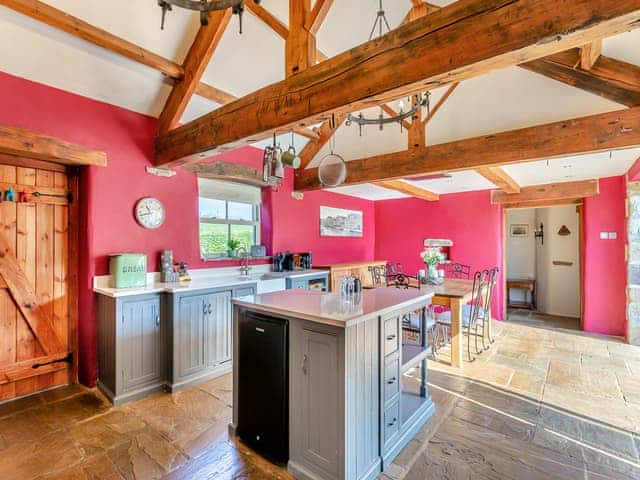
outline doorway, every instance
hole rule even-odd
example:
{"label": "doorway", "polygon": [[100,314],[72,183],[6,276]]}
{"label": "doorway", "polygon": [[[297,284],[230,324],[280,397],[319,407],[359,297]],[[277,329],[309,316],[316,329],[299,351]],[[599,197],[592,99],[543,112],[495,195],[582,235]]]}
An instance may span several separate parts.
{"label": "doorway", "polygon": [[77,175],[68,173],[64,166],[34,160],[11,158],[11,164],[5,164],[0,157],[0,191],[2,198],[0,205],[0,402],[76,381],[75,351],[76,345],[77,289],[77,206],[72,203],[77,196]]}
{"label": "doorway", "polygon": [[536,327],[582,330],[582,235],[581,206],[575,204],[554,206],[505,210],[505,286],[508,320]]}

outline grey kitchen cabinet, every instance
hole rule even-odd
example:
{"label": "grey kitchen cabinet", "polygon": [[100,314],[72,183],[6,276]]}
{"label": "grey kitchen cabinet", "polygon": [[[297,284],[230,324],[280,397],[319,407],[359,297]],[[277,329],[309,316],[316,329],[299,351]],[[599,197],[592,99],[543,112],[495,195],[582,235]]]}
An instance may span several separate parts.
{"label": "grey kitchen cabinet", "polygon": [[286,289],[299,289],[328,291],[328,273],[320,273],[316,275],[307,275],[299,277],[286,278]]}
{"label": "grey kitchen cabinet", "polygon": [[231,361],[232,351],[232,330],[231,291],[223,291],[225,292],[214,293],[207,296],[207,311],[206,334],[207,342],[206,355],[207,367],[215,367]]}
{"label": "grey kitchen cabinet", "polygon": [[163,388],[166,377],[165,359],[164,355],[165,323],[161,310],[161,296],[156,294],[119,298],[100,296],[98,304],[99,356],[99,388],[116,405],[138,398]]}

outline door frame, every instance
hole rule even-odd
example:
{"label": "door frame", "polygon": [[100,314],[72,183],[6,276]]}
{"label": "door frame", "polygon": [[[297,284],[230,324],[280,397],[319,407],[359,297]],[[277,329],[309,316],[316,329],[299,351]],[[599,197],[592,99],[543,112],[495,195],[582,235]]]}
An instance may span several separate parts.
{"label": "door frame", "polygon": [[584,261],[585,257],[584,232],[584,198],[568,200],[565,203],[558,203],[557,201],[541,202],[531,206],[517,207],[512,207],[504,206],[502,215],[503,225],[502,242],[503,262],[502,260],[503,282],[503,318],[508,319],[507,292],[507,235],[508,231],[507,218],[507,212],[510,210],[520,210],[527,209],[550,208],[557,206],[575,206],[578,217],[579,225],[578,252],[580,263],[579,271],[580,295],[580,327],[582,332],[584,329],[584,310],[585,300],[584,277]]}

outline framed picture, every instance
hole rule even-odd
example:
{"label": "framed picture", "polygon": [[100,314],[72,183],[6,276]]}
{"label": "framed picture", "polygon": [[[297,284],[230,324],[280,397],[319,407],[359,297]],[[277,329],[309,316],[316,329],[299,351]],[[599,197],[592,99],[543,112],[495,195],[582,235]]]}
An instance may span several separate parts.
{"label": "framed picture", "polygon": [[529,236],[529,225],[525,224],[511,224],[510,227],[510,233],[511,237],[518,238],[524,238]]}
{"label": "framed picture", "polygon": [[363,237],[363,212],[322,206],[320,206],[320,235],[334,237]]}

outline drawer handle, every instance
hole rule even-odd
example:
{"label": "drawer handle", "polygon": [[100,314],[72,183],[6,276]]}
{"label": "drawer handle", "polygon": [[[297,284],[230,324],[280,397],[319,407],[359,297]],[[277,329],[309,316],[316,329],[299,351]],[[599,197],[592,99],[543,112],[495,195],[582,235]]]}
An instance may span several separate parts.
{"label": "drawer handle", "polygon": [[396,378],[395,376],[393,377],[387,381],[387,385],[388,384],[390,385],[395,383],[396,382]]}
{"label": "drawer handle", "polygon": [[203,305],[203,314],[206,315],[207,313],[207,305],[205,302]]}
{"label": "drawer handle", "polygon": [[397,421],[397,417],[396,419],[395,416],[391,422],[386,425],[389,427],[391,427],[395,425]]}
{"label": "drawer handle", "polygon": [[208,307],[208,312],[206,313],[211,314],[212,312],[212,306],[209,302]]}
{"label": "drawer handle", "polygon": [[389,335],[385,338],[389,341],[393,340],[397,337],[396,336],[395,334],[390,334],[392,335]]}

